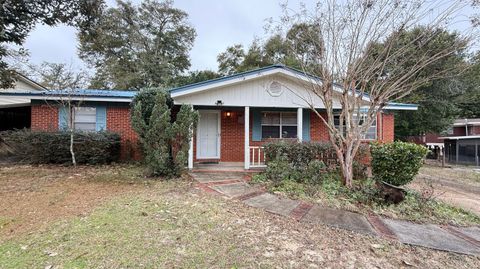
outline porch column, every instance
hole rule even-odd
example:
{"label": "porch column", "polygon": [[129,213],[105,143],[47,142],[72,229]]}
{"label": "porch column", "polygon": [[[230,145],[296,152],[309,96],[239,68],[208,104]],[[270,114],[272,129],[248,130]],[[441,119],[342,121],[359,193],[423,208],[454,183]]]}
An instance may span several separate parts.
{"label": "porch column", "polygon": [[298,108],[297,111],[297,138],[299,142],[302,142],[303,138],[303,108]]}
{"label": "porch column", "polygon": [[245,129],[244,138],[244,167],[245,169],[249,169],[250,167],[250,158],[249,139],[249,118],[250,120],[249,111],[249,107],[245,107],[244,120],[244,131]]}
{"label": "porch column", "polygon": [[188,159],[188,169],[193,169],[193,139],[194,132],[193,134],[193,129],[192,127],[190,131],[191,133],[191,138],[189,142]]}

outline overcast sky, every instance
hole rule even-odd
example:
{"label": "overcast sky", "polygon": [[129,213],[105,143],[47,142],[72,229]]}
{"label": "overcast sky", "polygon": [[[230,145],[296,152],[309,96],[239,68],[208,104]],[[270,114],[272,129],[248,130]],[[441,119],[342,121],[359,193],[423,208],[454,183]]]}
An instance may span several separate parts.
{"label": "overcast sky", "polygon": [[[238,43],[248,46],[255,36],[261,37],[265,36],[264,26],[268,17],[278,18],[281,14],[280,0],[205,0],[176,0],[174,6],[183,10],[189,14],[189,20],[198,33],[191,54],[191,70],[201,70],[206,69],[217,70],[216,56],[228,46]],[[33,63],[38,64],[44,61],[71,64],[77,68],[84,67],[83,63],[77,56],[77,43],[75,29],[64,26],[51,27],[38,25],[26,41],[25,46],[29,51]],[[290,7],[299,9],[297,1],[290,1]],[[111,5],[116,2],[112,0],[106,2]],[[142,1],[136,0],[135,4]],[[303,2],[314,2],[313,0]]]}
{"label": "overcast sky", "polygon": [[[264,27],[268,18],[278,19],[281,15],[282,11],[280,4],[286,0],[176,0],[173,5],[189,13],[189,21],[196,30],[197,36],[193,48],[190,53],[191,59],[191,70],[202,70],[206,69],[217,70],[216,56],[228,46],[239,43],[248,46],[255,37],[265,37]],[[77,56],[77,45],[76,34],[73,28],[64,26],[50,27],[38,25],[26,41],[25,46],[30,52],[31,60],[35,65],[44,61],[51,62],[72,64],[75,68],[85,68],[85,66]],[[289,8],[299,11],[299,2],[305,2],[308,7],[312,7],[317,0],[290,1]],[[108,5],[114,5],[116,0],[107,0]],[[469,14],[472,10],[465,10],[461,13]],[[134,0],[133,3],[138,3],[142,0]]]}

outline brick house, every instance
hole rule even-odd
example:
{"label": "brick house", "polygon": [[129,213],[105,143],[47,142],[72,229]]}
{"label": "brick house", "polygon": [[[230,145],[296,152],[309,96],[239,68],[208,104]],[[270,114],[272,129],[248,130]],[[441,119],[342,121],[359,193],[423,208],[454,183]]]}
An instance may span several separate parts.
{"label": "brick house", "polygon": [[[277,139],[289,139],[303,141],[328,141],[328,130],[314,112],[309,108],[309,104],[313,104],[319,113],[325,113],[322,101],[306,89],[305,84],[311,82],[312,76],[308,76],[296,70],[280,65],[275,65],[242,73],[171,89],[170,93],[175,105],[190,104],[199,111],[200,117],[199,123],[190,145],[188,167],[193,168],[195,164],[210,163],[239,164],[246,169],[263,165],[262,144]],[[72,112],[76,127],[81,130],[90,131],[106,130],[120,133],[122,140],[122,157],[132,154],[137,159],[139,153],[131,150],[137,143],[137,137],[130,124],[130,103],[137,92],[130,91],[79,90],[68,97],[80,102],[82,106],[74,108]],[[47,93],[22,93],[6,95],[1,98],[24,96],[31,99],[31,128],[35,130],[57,130],[68,124],[68,108],[53,104],[60,98],[62,92],[49,92]],[[389,142],[394,140],[394,116],[391,110],[417,110],[417,105],[392,103],[377,113],[377,118],[365,137],[365,141],[374,140]],[[340,104],[334,100],[334,108],[341,109]],[[368,98],[364,101],[368,105]]]}

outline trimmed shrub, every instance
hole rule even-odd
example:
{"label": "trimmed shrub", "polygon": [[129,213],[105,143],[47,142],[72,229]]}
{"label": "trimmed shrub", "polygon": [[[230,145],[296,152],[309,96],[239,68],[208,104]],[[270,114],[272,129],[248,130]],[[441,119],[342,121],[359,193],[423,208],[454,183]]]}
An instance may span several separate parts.
{"label": "trimmed shrub", "polygon": [[[70,132],[61,132],[31,131],[27,129],[22,130],[5,131],[0,133],[1,140],[11,149],[11,153],[16,160],[20,162],[35,164],[46,164],[50,163],[59,164],[71,164],[70,145]],[[74,132],[74,149],[76,160],[78,164],[103,164],[118,161],[120,154],[120,135],[110,132]]]}
{"label": "trimmed shrub", "polygon": [[[266,177],[273,181],[283,180],[282,178],[304,183],[316,184],[321,183],[326,173],[336,172],[338,168],[338,163],[336,153],[331,143],[327,142],[305,142],[301,143],[282,141],[275,141],[264,145],[267,164]],[[357,153],[354,164],[354,177],[357,179],[365,179],[367,176],[367,165],[364,163],[368,156],[368,145],[362,145]]]}
{"label": "trimmed shrub", "polygon": [[287,142],[282,140],[282,141],[271,142],[264,145],[267,162],[283,158],[295,168],[300,168],[308,165],[311,160],[320,160],[330,168],[335,169],[337,164],[337,159],[333,148],[330,143],[316,142],[305,142],[301,143],[293,142]]}
{"label": "trimmed shrub", "polygon": [[372,170],[375,180],[385,182],[397,186],[402,186],[412,181],[417,174],[422,165],[422,161],[428,152],[427,148],[416,144],[403,142],[396,142],[392,143],[384,144],[375,143],[371,145],[372,166]]}

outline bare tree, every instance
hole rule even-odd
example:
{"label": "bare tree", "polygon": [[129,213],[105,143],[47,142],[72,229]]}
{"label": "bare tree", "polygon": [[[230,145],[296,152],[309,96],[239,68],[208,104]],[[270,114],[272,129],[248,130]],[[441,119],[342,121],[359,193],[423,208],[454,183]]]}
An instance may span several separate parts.
{"label": "bare tree", "polygon": [[[275,31],[282,31],[298,24],[309,24],[317,30],[303,32],[310,40],[308,49],[302,48],[303,53],[296,54],[300,57],[310,59],[302,67],[304,73],[314,75],[305,86],[309,93],[321,99],[326,113],[321,113],[315,109],[319,105],[313,103],[311,96],[302,96],[304,100],[327,127],[341,168],[344,184],[351,188],[353,177],[353,160],[369,128],[375,120],[378,114],[390,102],[401,99],[420,86],[442,77],[452,70],[440,70],[432,72],[427,76],[422,75],[422,71],[438,61],[465,48],[471,44],[475,29],[469,22],[474,21],[461,14],[472,4],[467,1],[373,0],[349,0],[343,1],[327,0],[318,2],[313,11],[303,7],[300,12],[293,12],[284,5],[284,15]],[[464,31],[458,32],[460,37],[454,46],[424,53],[419,56],[415,49],[433,40],[440,30],[456,24],[463,25]],[[426,31],[420,31],[412,37],[405,38],[405,33],[420,26]],[[339,122],[335,125],[335,116],[339,117]],[[290,48],[298,51],[299,47]],[[333,100],[340,100],[338,104]]]}

